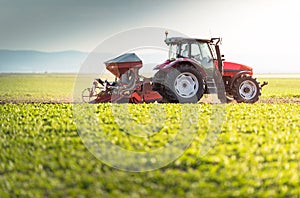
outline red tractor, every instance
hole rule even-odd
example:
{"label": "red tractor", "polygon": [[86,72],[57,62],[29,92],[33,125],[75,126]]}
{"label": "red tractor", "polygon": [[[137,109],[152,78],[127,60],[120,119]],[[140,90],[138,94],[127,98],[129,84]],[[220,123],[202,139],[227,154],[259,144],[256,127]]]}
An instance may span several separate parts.
{"label": "red tractor", "polygon": [[169,54],[169,58],[163,63],[155,66],[154,70],[157,70],[153,78],[147,78],[139,76],[139,70],[142,66],[142,62],[134,53],[130,54],[124,54],[105,63],[108,70],[116,76],[115,82],[102,81],[101,79],[95,79],[92,88],[88,88],[84,90],[82,96],[83,100],[91,103],[110,102],[126,102],[135,103],[152,102],[191,103],[196,103],[202,98],[203,94],[217,94],[220,101],[224,102],[235,99],[237,102],[252,103],[256,102],[261,94],[261,88],[267,84],[265,81],[261,86],[253,76],[253,69],[247,66],[230,62],[224,62],[223,55],[221,55],[219,46],[220,38],[204,39],[197,39],[177,37],[167,38],[167,32],[165,42],[170,47]]}

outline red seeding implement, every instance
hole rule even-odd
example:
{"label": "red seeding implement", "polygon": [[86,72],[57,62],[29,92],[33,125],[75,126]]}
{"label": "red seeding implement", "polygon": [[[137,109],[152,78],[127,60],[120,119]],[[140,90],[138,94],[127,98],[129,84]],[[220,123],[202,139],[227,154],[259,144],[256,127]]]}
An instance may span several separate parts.
{"label": "red seeding implement", "polygon": [[132,103],[166,102],[177,103],[196,103],[202,98],[203,94],[217,94],[220,102],[225,102],[231,100],[236,100],[237,102],[252,103],[256,102],[261,94],[261,90],[263,86],[268,85],[265,81],[262,85],[253,77],[253,69],[247,66],[230,62],[225,62],[219,48],[220,38],[204,39],[197,39],[177,37],[167,38],[167,32],[165,42],[170,47],[169,58],[163,63],[155,66],[154,70],[158,71],[150,78],[143,77],[139,75],[139,70],[142,66],[142,62],[136,54],[132,53],[122,55],[106,62],[106,67],[116,78],[115,82],[110,82],[99,79],[94,80],[92,88],[85,89],[82,93],[82,98],[84,102],[97,103],[108,102],[123,103],[127,102]]}

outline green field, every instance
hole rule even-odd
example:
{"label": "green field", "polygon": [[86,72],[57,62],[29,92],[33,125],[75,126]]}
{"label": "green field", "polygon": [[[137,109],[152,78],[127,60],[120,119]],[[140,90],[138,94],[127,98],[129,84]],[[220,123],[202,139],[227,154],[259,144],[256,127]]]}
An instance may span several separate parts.
{"label": "green field", "polygon": [[[81,122],[75,119],[73,104],[28,104],[23,102],[71,102],[73,85],[75,75],[33,74],[0,75],[0,99],[4,104],[0,105],[0,140],[2,147],[0,158],[0,197],[221,197],[300,197],[300,107],[298,102],[300,98],[300,78],[273,78],[266,76],[261,77],[259,81],[268,80],[270,84],[264,88],[260,103],[253,104],[224,104],[225,113],[222,126],[215,143],[208,153],[201,155],[205,148],[205,139],[208,127],[212,122],[211,118],[214,106],[210,104],[149,104],[112,106],[108,104],[93,105],[95,111],[90,114],[98,119],[92,121],[86,118]],[[133,173],[116,169],[108,166],[92,154],[85,145],[80,127],[90,128],[89,121],[99,123],[96,127],[102,133],[92,134],[96,143],[104,135],[114,144],[131,151],[146,151],[162,147],[177,136],[181,120],[186,120],[180,109],[191,111],[191,120],[182,127],[197,131],[194,139],[182,156],[162,168],[153,171]],[[139,123],[153,134],[143,136],[135,137],[127,133],[135,131],[141,135],[145,132],[135,129]],[[125,118],[112,113],[127,112],[131,122],[121,122]],[[157,117],[151,117],[151,108],[160,111]]]}
{"label": "green field", "polygon": [[[76,74],[0,74],[0,102],[4,103],[9,102],[14,102],[18,103],[23,102],[56,103],[67,102],[71,102],[73,96],[74,82],[76,82]],[[270,84],[263,88],[261,99],[278,99],[291,98],[300,99],[300,75],[292,75],[290,79],[288,75],[260,75],[258,79],[262,82],[267,80]],[[90,79],[90,84],[92,84],[93,78]]]}
{"label": "green field", "polygon": [[258,78],[261,82],[265,81],[269,82],[269,84],[263,88],[262,97],[263,99],[278,98],[290,98],[299,99],[300,97],[300,75],[296,75],[289,77],[289,75],[281,75],[283,76],[278,75],[274,76],[270,75],[263,75]]}
{"label": "green field", "polygon": [[76,76],[75,74],[0,74],[0,101],[5,102],[53,102],[70,102],[72,99],[72,94],[74,83]]}

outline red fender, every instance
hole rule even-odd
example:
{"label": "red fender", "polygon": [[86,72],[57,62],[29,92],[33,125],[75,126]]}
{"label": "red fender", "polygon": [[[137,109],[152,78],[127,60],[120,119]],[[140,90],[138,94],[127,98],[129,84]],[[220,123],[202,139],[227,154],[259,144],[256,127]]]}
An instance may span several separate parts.
{"label": "red fender", "polygon": [[233,77],[231,81],[230,88],[233,88],[233,85],[237,79],[241,77],[243,75],[248,75],[253,76],[251,75],[253,74],[248,71],[242,71],[237,73],[233,76]]}
{"label": "red fender", "polygon": [[167,60],[163,63],[154,67],[154,70],[161,70],[167,72],[179,66],[180,64],[185,63],[190,64],[196,67],[201,73],[203,78],[205,78],[207,75],[203,68],[204,67],[197,62],[191,59],[187,58],[178,58],[174,60]]}

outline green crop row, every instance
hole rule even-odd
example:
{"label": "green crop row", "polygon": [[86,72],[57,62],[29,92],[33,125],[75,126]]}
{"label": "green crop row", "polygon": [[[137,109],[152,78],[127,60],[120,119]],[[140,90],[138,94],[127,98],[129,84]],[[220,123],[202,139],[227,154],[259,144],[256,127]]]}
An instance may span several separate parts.
{"label": "green crop row", "polygon": [[[71,196],[78,197],[191,197],[242,196],[260,197],[279,196],[300,196],[300,152],[300,106],[296,104],[256,104],[252,105],[242,104],[232,104],[224,106],[226,110],[224,116],[222,110],[208,104],[195,104],[191,105],[169,104],[115,105],[105,104],[93,105],[90,114],[86,110],[90,108],[80,108],[67,104],[5,104],[0,106],[0,142],[1,146],[0,161],[0,197],[67,197]],[[162,148],[173,140],[182,137],[177,135],[183,130],[186,138],[190,137],[191,133],[196,131],[192,142],[182,156],[164,167],[153,171],[133,173],[119,170],[108,166],[90,152],[86,146],[86,138],[91,136],[94,144],[105,137],[112,143],[128,150],[141,152]],[[222,120],[220,130],[215,134],[217,139],[206,148],[209,127]]]}

